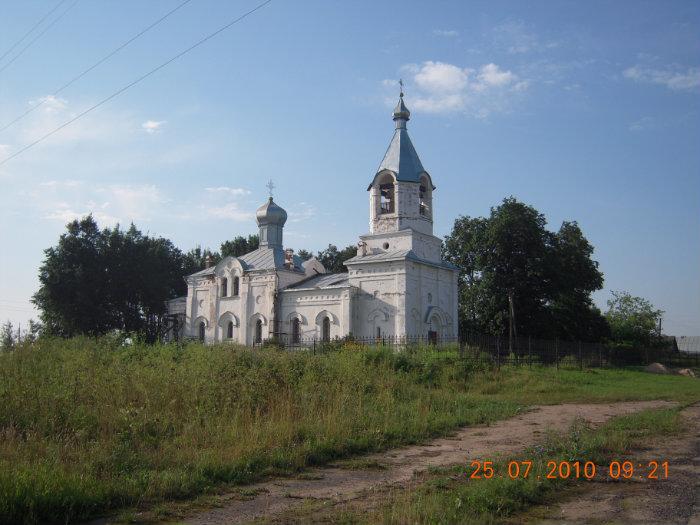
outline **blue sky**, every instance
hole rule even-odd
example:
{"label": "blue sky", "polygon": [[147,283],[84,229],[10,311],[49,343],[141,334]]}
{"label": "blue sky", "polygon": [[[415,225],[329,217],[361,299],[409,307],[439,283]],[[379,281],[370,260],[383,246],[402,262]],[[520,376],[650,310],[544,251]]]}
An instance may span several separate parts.
{"label": "blue sky", "polygon": [[[594,296],[602,307],[612,290],[625,290],[647,298],[666,312],[664,331],[680,335],[700,335],[700,2],[542,2],[276,1],[42,143],[0,167],[0,319],[23,323],[36,315],[28,301],[38,286],[36,275],[46,247],[54,245],[67,220],[91,212],[103,226],[134,221],[143,231],[168,237],[184,250],[198,245],[216,248],[227,238],[256,232],[253,213],[266,197],[265,181],[274,179],[276,201],[289,211],[284,244],[297,249],[351,244],[368,229],[367,188],[394,130],[390,114],[396,99],[398,78],[404,78],[411,137],[435,184],[436,235],[445,236],[457,215],[482,216],[510,194],[544,212],[553,230],[564,220],[577,220],[593,245],[605,277],[605,289]],[[122,1],[80,0],[0,74],[0,128],[41,99],[44,103],[23,120],[0,133],[0,161],[253,6],[257,2],[194,0],[55,98],[49,94],[175,6],[179,1]],[[58,1],[3,1],[0,21],[1,55]],[[31,36],[0,62],[0,69],[30,40]],[[46,23],[73,4],[64,3]]]}

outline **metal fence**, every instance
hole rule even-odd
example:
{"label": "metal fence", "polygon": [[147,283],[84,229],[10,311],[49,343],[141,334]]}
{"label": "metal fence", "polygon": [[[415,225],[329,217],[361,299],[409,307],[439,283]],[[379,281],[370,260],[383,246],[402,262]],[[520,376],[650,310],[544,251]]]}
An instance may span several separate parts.
{"label": "metal fence", "polygon": [[346,345],[355,345],[390,348],[396,351],[418,351],[451,353],[461,358],[487,362],[496,367],[504,365],[518,365],[522,366],[545,365],[558,367],[577,368],[641,366],[656,362],[675,368],[700,368],[700,354],[683,352],[662,348],[622,348],[604,344],[540,339],[528,337],[513,337],[468,333],[457,338],[414,336],[352,337],[324,340],[316,338],[295,337],[285,334],[254,344],[259,347],[275,347],[293,351],[308,351],[314,353],[324,353],[338,350]]}

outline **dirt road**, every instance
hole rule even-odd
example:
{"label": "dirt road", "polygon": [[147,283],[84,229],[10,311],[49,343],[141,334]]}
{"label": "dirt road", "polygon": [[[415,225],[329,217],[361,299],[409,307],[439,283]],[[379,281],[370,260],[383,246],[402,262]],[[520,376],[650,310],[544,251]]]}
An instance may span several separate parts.
{"label": "dirt road", "polygon": [[628,480],[613,481],[603,475],[597,476],[596,481],[583,483],[572,493],[554,505],[533,508],[527,515],[514,517],[513,522],[535,522],[539,524],[612,523],[640,523],[700,525],[700,404],[682,410],[688,429],[681,435],[657,440],[648,448],[632,452],[627,459],[636,464],[646,464],[652,460],[669,462],[669,475],[667,480],[659,481],[635,478]]}
{"label": "dirt road", "polygon": [[496,454],[516,453],[541,441],[548,430],[565,431],[575,419],[580,417],[594,424],[600,424],[613,417],[645,409],[674,406],[671,402],[649,401],[604,404],[574,404],[539,406],[516,417],[486,426],[471,427],[460,430],[450,437],[438,439],[426,445],[412,446],[364,456],[360,460],[367,466],[375,465],[382,468],[357,468],[334,466],[309,470],[298,478],[284,478],[271,480],[246,487],[244,492],[236,492],[222,496],[217,503],[218,507],[190,517],[184,522],[195,525],[218,525],[248,522],[257,518],[273,518],[281,514],[287,515],[306,501],[326,500],[330,504],[352,500],[375,488],[408,483],[416,473],[434,466],[445,466],[466,463],[468,459],[491,459]]}

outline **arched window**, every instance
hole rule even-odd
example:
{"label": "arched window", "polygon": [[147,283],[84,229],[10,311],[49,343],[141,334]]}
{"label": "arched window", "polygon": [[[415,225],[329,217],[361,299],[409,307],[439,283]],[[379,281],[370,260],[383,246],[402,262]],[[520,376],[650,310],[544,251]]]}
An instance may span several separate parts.
{"label": "arched window", "polygon": [[225,298],[228,294],[228,282],[227,278],[223,278],[221,282],[221,296]]}
{"label": "arched window", "polygon": [[394,186],[393,182],[386,183],[380,184],[380,213],[385,214],[390,213],[394,213],[395,209],[395,197]]}
{"label": "arched window", "polygon": [[229,322],[227,325],[227,337],[228,339],[232,339],[233,337],[233,331],[234,325],[233,321],[229,321]]}
{"label": "arched window", "polygon": [[330,341],[330,318],[325,316],[322,322],[322,341]]}
{"label": "arched window", "polygon": [[255,325],[255,337],[254,342],[260,344],[258,343],[262,343],[262,321],[261,319],[257,319]]}
{"label": "arched window", "polygon": [[432,195],[432,184],[429,178],[426,175],[422,175],[419,190],[419,209],[420,215],[431,219]]}
{"label": "arched window", "polygon": [[233,288],[232,295],[234,296],[238,296],[239,294],[239,278],[237,275],[233,280]]}
{"label": "arched window", "polygon": [[198,331],[198,336],[200,341],[204,343],[205,339],[206,328],[205,324],[202,320],[199,324]]}
{"label": "arched window", "polygon": [[300,321],[297,317],[292,320],[292,342],[295,343],[299,343],[301,338],[301,325]]}
{"label": "arched window", "polygon": [[382,334],[381,332],[381,328],[382,327],[378,326],[376,328],[376,335],[377,339],[381,339]]}

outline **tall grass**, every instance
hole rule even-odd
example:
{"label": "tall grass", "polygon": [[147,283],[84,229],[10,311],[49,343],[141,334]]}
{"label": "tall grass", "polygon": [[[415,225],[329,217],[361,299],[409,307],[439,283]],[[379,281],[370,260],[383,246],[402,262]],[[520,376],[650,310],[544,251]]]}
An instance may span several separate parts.
{"label": "tall grass", "polygon": [[463,425],[489,422],[515,414],[524,403],[569,400],[609,400],[659,397],[700,400],[699,381],[619,371],[569,372],[548,369],[488,370],[448,352],[442,353],[419,349],[398,354],[388,349],[351,346],[322,355],[225,346],[133,345],[125,348],[109,338],[41,341],[0,355],[0,523],[64,522],[85,519],[113,509],[166,499],[190,497],[230,483],[246,483],[272,473],[291,472],[340,457],[424,440]]}
{"label": "tall grass", "polygon": [[143,346],[121,347],[107,339],[77,339],[69,340],[45,340],[0,356],[0,521],[7,523],[85,519],[106,509],[134,504],[140,501],[192,496],[221,483],[243,483],[276,471],[291,471],[346,455],[408,443],[445,432],[459,425],[484,422],[514,414],[518,406],[510,401],[472,399],[461,386],[469,370],[435,364],[427,355],[408,357],[374,349],[353,348],[324,355],[246,349],[232,346]]}

